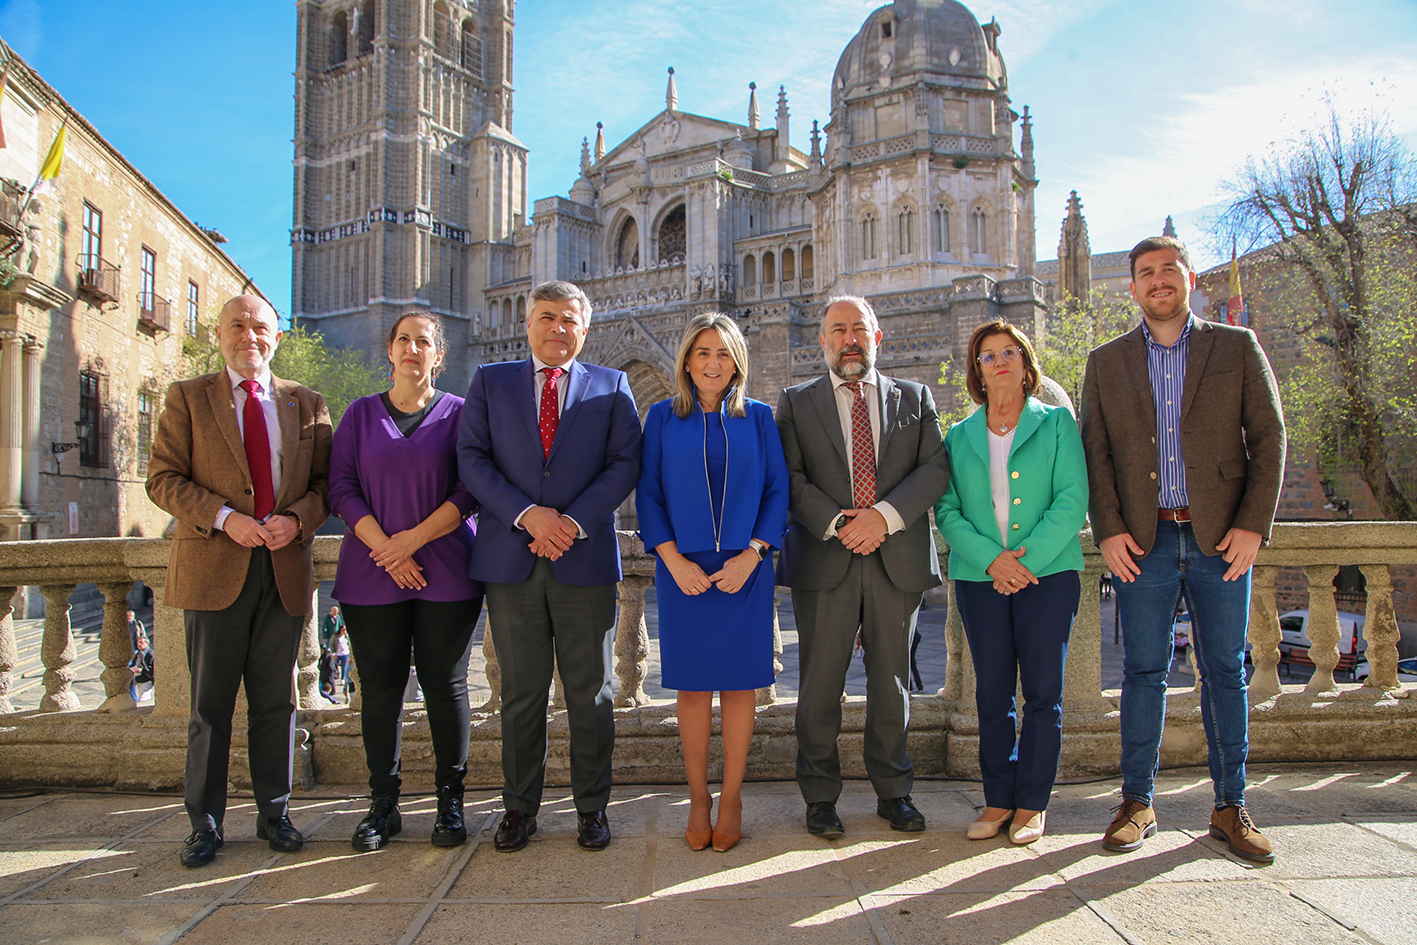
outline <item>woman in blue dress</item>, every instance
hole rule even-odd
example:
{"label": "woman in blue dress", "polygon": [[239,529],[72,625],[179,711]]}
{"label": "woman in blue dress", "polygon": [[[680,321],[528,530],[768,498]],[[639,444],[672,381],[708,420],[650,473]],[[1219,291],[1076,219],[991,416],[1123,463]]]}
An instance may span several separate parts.
{"label": "woman in blue dress", "polygon": [[[656,577],[663,686],[677,690],[678,722],[691,801],[685,838],[691,849],[727,851],[741,839],[742,813],[741,787],[754,723],[755,691],[774,682],[772,629],[775,577],[768,556],[784,534],[789,500],[788,469],[770,407],[746,397],[748,347],[732,317],[707,312],[692,318],[683,335],[675,362],[676,397],[654,404],[646,421],[637,505],[643,544],[657,555]],[[713,692],[719,692],[724,764],[717,822],[711,824],[712,801],[707,780]]]}

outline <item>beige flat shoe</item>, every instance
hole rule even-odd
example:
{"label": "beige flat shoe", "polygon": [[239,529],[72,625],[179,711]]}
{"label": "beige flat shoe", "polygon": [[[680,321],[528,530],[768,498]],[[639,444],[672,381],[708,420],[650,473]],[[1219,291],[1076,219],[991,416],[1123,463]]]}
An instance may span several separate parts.
{"label": "beige flat shoe", "polygon": [[1007,810],[996,819],[986,819],[984,814],[971,823],[967,830],[967,837],[971,840],[981,840],[993,838],[998,835],[1004,824],[1008,823],[1014,814],[1013,810]]}
{"label": "beige flat shoe", "polygon": [[1021,845],[1030,844],[1037,841],[1045,834],[1046,812],[1038,812],[1022,825],[1015,823],[1010,825],[1009,838],[1014,844]]}

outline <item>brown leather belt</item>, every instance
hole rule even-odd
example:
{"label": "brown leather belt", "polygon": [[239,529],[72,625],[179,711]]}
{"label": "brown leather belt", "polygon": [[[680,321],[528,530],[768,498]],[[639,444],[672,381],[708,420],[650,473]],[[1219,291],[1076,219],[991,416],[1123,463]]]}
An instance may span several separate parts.
{"label": "brown leather belt", "polygon": [[1173,509],[1163,508],[1158,508],[1158,521],[1178,522],[1191,522],[1191,515],[1188,507],[1182,507]]}

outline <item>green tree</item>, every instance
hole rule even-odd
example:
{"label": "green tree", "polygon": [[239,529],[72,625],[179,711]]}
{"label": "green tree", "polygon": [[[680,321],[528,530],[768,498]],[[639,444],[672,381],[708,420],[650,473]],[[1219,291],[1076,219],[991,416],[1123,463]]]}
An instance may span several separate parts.
{"label": "green tree", "polygon": [[1040,345],[1035,338],[1035,349],[1044,375],[1058,383],[1071,398],[1075,410],[1080,409],[1085,371],[1090,352],[1099,345],[1131,329],[1137,323],[1138,315],[1131,300],[1114,294],[1108,294],[1100,287],[1094,287],[1085,299],[1065,298],[1048,313],[1047,331]]}
{"label": "green tree", "polygon": [[1411,151],[1393,130],[1380,101],[1354,114],[1342,114],[1331,97],[1324,96],[1321,117],[1260,157],[1250,157],[1231,186],[1231,203],[1218,222],[1215,234],[1226,243],[1261,248],[1269,319],[1294,331],[1300,355],[1283,374],[1282,395],[1293,447],[1318,453],[1321,468],[1341,458],[1354,463],[1386,520],[1417,519],[1417,489],[1408,459],[1417,443],[1417,374],[1414,369],[1417,335],[1417,173]]}

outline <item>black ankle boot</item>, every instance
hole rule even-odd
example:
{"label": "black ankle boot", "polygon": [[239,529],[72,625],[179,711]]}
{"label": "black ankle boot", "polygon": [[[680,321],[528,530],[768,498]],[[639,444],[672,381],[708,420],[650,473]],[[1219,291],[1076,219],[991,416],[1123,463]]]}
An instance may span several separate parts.
{"label": "black ankle boot", "polygon": [[431,837],[432,844],[441,847],[452,847],[460,845],[466,841],[467,833],[463,816],[464,789],[460,778],[457,783],[440,786],[437,791],[438,802],[435,823]]}
{"label": "black ankle boot", "polygon": [[352,848],[359,852],[364,852],[377,850],[387,845],[391,837],[401,832],[401,816],[397,806],[398,800],[397,796],[377,796],[372,799],[368,812],[358,825],[351,839]]}

